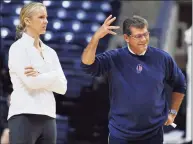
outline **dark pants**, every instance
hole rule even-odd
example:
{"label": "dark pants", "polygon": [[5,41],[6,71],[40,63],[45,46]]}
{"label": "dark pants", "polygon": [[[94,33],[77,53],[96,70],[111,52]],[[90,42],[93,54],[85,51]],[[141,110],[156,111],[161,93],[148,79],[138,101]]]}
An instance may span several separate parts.
{"label": "dark pants", "polygon": [[157,134],[157,135],[154,136],[150,138],[144,140],[130,141],[125,140],[117,138],[113,137],[115,136],[109,135],[109,144],[163,144],[163,130],[161,127],[160,129]]}
{"label": "dark pants", "polygon": [[12,117],[8,120],[8,125],[10,132],[9,134],[10,144],[56,144],[56,120],[53,118],[46,116],[42,115],[24,114],[19,114],[21,115],[16,115]]}

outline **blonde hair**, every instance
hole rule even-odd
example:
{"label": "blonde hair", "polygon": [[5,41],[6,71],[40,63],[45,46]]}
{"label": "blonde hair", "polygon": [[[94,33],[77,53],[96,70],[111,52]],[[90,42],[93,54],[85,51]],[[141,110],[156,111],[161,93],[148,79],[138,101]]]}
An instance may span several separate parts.
{"label": "blonde hair", "polygon": [[46,7],[42,4],[44,3],[36,2],[31,2],[25,5],[24,6],[21,10],[20,13],[20,19],[19,17],[20,21],[20,24],[16,26],[16,40],[20,38],[21,38],[22,35],[25,30],[26,26],[24,19],[27,17],[29,18],[31,17],[33,12],[38,8],[44,6],[42,7]]}

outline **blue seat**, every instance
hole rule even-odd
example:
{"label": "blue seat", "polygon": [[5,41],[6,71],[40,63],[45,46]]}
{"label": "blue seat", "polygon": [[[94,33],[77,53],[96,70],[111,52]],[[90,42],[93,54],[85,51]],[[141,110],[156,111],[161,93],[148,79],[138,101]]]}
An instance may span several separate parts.
{"label": "blue seat", "polygon": [[[51,2],[52,3],[48,6],[46,7],[51,8],[58,8],[71,9],[80,8],[81,4],[80,6],[80,1],[65,1],[67,0],[61,1],[54,1],[50,0]],[[43,0],[45,1],[47,0]]]}
{"label": "blue seat", "polygon": [[83,23],[83,31],[89,33],[93,33],[94,35],[94,31],[95,33],[97,29],[98,31],[98,29],[101,25],[99,23],[95,22],[90,22],[86,23]]}
{"label": "blue seat", "polygon": [[81,7],[81,1],[63,1],[62,3],[61,1],[62,7],[63,7],[67,9],[80,9]]}
{"label": "blue seat", "polygon": [[[45,7],[50,8],[57,8],[61,7],[62,3],[62,1],[54,1],[50,0],[49,1],[49,2],[48,1],[48,0],[44,0],[42,2],[47,6]],[[47,4],[47,3],[50,3],[50,5],[46,5]]]}
{"label": "blue seat", "polygon": [[87,19],[91,21],[91,22],[95,22],[100,23],[102,24],[106,18],[107,17],[105,13],[101,12],[91,12],[87,13]]}
{"label": "blue seat", "polygon": [[93,11],[100,12],[98,11],[105,12],[109,12],[113,9],[112,8],[109,2],[105,1],[83,1],[82,4],[82,8],[85,10],[89,11]]}
{"label": "blue seat", "polygon": [[15,31],[13,31],[7,27],[1,27],[1,38],[5,40],[14,40],[15,38]]}
{"label": "blue seat", "polygon": [[85,34],[77,35],[79,34],[74,34],[72,40],[67,43],[79,45],[85,47],[88,43],[87,39],[88,39],[90,35],[89,34]]}
{"label": "blue seat", "polygon": [[61,48],[62,46],[63,50],[67,50],[69,52],[76,52],[79,51],[77,52],[82,52],[84,48],[85,47],[78,46],[80,45],[70,44],[61,44]]}
{"label": "blue seat", "polygon": [[50,21],[49,21],[47,26],[47,30],[54,32],[60,31],[64,29],[65,29],[63,22],[59,19],[54,19]]}
{"label": "blue seat", "polygon": [[56,117],[57,134],[57,144],[61,143],[62,144],[67,144],[68,140],[69,126],[68,122],[69,120],[67,116],[62,116],[57,114]]}
{"label": "blue seat", "polygon": [[14,42],[14,40],[10,40],[2,39],[2,49],[5,53],[9,54],[8,53],[10,47]]}
{"label": "blue seat", "polygon": [[91,79],[90,81],[85,81],[81,79],[75,78],[73,78],[67,77],[68,82],[67,87],[68,85],[68,91],[67,89],[66,97],[75,98],[79,97],[80,95],[80,93],[82,89],[82,87],[86,86],[90,86],[92,83]]}
{"label": "blue seat", "polygon": [[55,8],[48,7],[47,10],[49,20],[50,19],[54,19],[58,18],[56,19],[71,20],[76,19],[76,15],[74,14],[76,14],[74,10],[67,10],[64,8],[59,7],[61,8],[59,8],[55,7],[57,8],[53,7]]}
{"label": "blue seat", "polygon": [[[55,34],[54,31],[48,29],[46,33],[45,34],[41,36],[41,39],[47,43],[45,44],[54,43],[58,43],[60,41],[61,35],[61,34],[56,32]],[[49,38],[50,38],[50,34],[51,36],[51,39],[46,39]]]}
{"label": "blue seat", "polygon": [[1,7],[1,14],[4,16],[10,15],[11,16],[19,16],[20,9],[21,9],[23,5],[22,4],[14,3],[7,4],[7,2],[5,5],[5,3],[1,5],[2,9]]}
{"label": "blue seat", "polygon": [[64,50],[60,50],[58,53],[58,56],[62,57],[63,55],[63,57],[76,58],[80,58],[81,56],[81,52],[77,51],[71,51],[67,49],[66,50],[62,49]]}
{"label": "blue seat", "polygon": [[57,43],[53,41],[49,42],[46,42],[46,44],[52,48],[57,51],[58,55],[62,55],[61,56],[65,53],[81,53],[82,52],[84,48],[80,46],[73,44],[59,43]]}
{"label": "blue seat", "polygon": [[8,16],[10,17],[5,16],[3,17],[2,18],[2,27],[6,27],[10,29],[11,31],[15,31],[16,29],[16,25],[20,24],[19,23],[19,17],[17,16]]}
{"label": "blue seat", "polygon": [[54,18],[58,18],[57,17],[58,8],[54,8],[48,7],[47,8],[48,19],[52,18],[50,19]]}
{"label": "blue seat", "polygon": [[67,57],[69,58],[65,57],[59,57],[60,62],[63,69],[74,69],[75,61],[71,58]]}

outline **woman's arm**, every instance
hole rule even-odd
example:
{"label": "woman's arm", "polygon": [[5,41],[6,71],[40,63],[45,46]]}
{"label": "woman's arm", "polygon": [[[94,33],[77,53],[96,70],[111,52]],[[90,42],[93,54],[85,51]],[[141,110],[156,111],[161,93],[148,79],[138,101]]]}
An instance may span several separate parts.
{"label": "woman's arm", "polygon": [[33,89],[38,89],[45,88],[52,84],[56,80],[58,76],[58,72],[56,71],[52,71],[45,73],[39,74],[36,76],[35,77],[31,76],[27,76],[25,73],[25,68],[29,66],[28,58],[22,50],[19,50],[19,48],[21,48],[16,45],[12,45],[9,51],[9,62],[10,76],[12,73],[16,73],[17,75],[28,88]]}
{"label": "woman's arm", "polygon": [[67,90],[67,80],[62,69],[59,59],[56,52],[54,50],[53,53],[53,62],[55,69],[57,72],[58,76],[52,84],[47,87],[46,86],[46,90],[49,90],[55,92],[59,94],[65,94]]}

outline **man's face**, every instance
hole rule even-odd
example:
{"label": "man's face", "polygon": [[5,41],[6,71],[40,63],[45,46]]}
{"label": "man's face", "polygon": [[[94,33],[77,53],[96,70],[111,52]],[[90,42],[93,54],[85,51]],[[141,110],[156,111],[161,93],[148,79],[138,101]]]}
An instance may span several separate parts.
{"label": "man's face", "polygon": [[130,27],[131,33],[131,35],[127,36],[129,35],[124,34],[125,41],[129,44],[131,48],[135,49],[137,51],[142,52],[146,50],[149,42],[149,33],[147,28],[145,25],[145,27],[141,29],[133,27]]}

